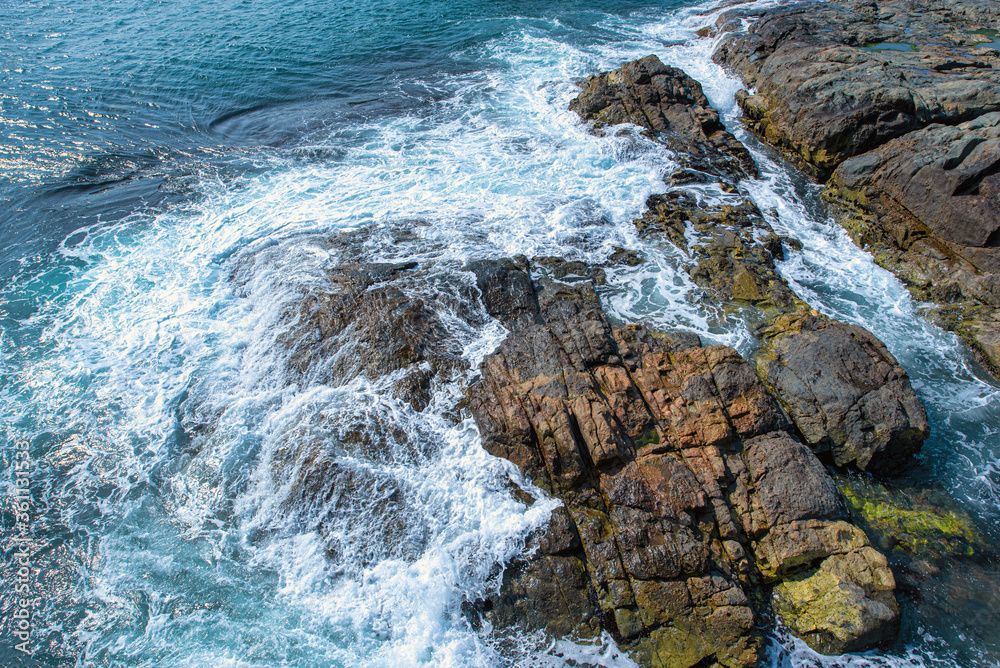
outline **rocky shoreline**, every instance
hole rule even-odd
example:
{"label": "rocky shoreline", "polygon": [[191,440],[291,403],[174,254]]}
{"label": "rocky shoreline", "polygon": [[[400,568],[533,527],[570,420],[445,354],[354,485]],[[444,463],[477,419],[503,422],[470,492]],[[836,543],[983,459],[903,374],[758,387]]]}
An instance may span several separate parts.
{"label": "rocky shoreline", "polygon": [[[616,132],[619,124],[638,125],[680,164],[634,222],[638,233],[653,244],[671,244],[687,257],[684,268],[711,303],[748,319],[761,345],[751,361],[726,346],[703,346],[697,336],[614,321],[600,304],[605,268],[556,257],[479,258],[460,266],[431,262],[371,263],[365,261],[366,229],[324,241],[338,263],[286,318],[294,325],[285,341],[291,373],[321,379],[381,378],[391,395],[418,411],[429,410],[436,389],[470,371],[453,327],[480,327],[495,318],[509,335],[481,364],[478,377],[450,413],[474,417],[487,452],[511,462],[533,486],[510,488],[524,503],[535,504],[539,490],[562,501],[521,559],[506,566],[498,592],[462,606],[471,625],[541,631],[549,637],[585,640],[606,631],[641,666],[692,668],[755,666],[762,658],[762,632],[776,617],[819,653],[838,654],[892,645],[901,625],[897,593],[936,568],[937,559],[978,553],[983,547],[970,519],[940,503],[913,502],[879,482],[906,468],[930,432],[926,413],[898,362],[873,333],[811,311],[778,273],[775,262],[802,248],[797,240],[778,236],[740,186],[758,173],[750,153],[724,126],[696,80],[650,56],[585,80],[571,106],[597,133]],[[1000,215],[995,188],[1000,115],[992,109],[995,51],[978,49],[973,64],[956,56],[968,43],[917,55],[862,48],[906,36],[926,41],[933,28],[884,23],[901,12],[895,5],[828,3],[757,12],[735,7],[704,32],[726,31],[750,17],[750,30],[725,37],[715,56],[757,90],[738,96],[749,127],[828,183],[826,195],[859,243],[865,243],[921,297],[938,296],[940,317],[998,365],[996,350]],[[320,443],[314,451],[286,453],[288,462],[274,466],[276,480],[295,472],[293,504],[314,505],[341,474]],[[941,94],[935,100],[913,86],[897,92],[877,77],[909,68]],[[952,23],[993,21],[995,9],[974,3]],[[352,448],[378,449],[366,428],[341,439]],[[618,248],[607,265],[642,263],[640,253]],[[721,197],[706,202],[692,184],[716,187]],[[403,247],[413,239],[402,230],[392,243]]]}
{"label": "rocky shoreline", "polygon": [[[658,333],[636,325],[613,328],[584,276],[571,284],[544,278],[531,287],[522,277],[518,309],[487,307],[512,333],[483,365],[481,381],[470,390],[470,405],[489,452],[514,462],[535,484],[564,501],[538,542],[534,557],[507,570],[502,591],[479,607],[496,628],[512,625],[586,637],[601,627],[643,666],[751,666],[760,660],[759,626],[774,613],[817,650],[833,654],[891,644],[900,625],[894,578],[886,559],[848,518],[847,506],[818,456],[835,465],[877,470],[903,465],[928,434],[927,418],[904,373],[881,342],[863,329],[833,321],[809,310],[774,270],[784,246],[752,202],[705,207],[681,189],[685,183],[715,181],[724,192],[738,193],[739,179],[757,173],[740,160],[746,150],[724,129],[695,81],[651,56],[590,79],[570,106],[602,132],[618,122],[639,125],[677,154],[683,170],[671,176],[672,191],[651,197],[637,226],[642,235],[661,236],[690,255],[689,275],[719,304],[751,310],[764,342],[754,367],[729,347],[703,347],[689,335]],[[489,296],[498,283],[479,279],[486,305],[506,302]],[[700,169],[704,155],[724,155],[708,169]]]}
{"label": "rocky shoreline", "polygon": [[919,300],[937,304],[928,312],[940,325],[959,334],[995,374],[1000,374],[1000,52],[1000,7],[989,1],[834,0],[822,3],[805,2],[763,11],[737,7],[723,14],[706,32],[729,32],[747,18],[751,26],[726,35],[712,58],[741,77],[748,89],[737,96],[749,128],[827,186],[823,196],[857,244],[870,250],[879,264],[898,276]]}
{"label": "rocky shoreline", "polygon": [[544,628],[557,637],[569,633],[585,637],[601,628],[611,633],[641,666],[754,665],[759,657],[758,622],[770,614],[770,592],[783,619],[817,649],[837,654],[892,643],[899,621],[894,579],[886,560],[848,519],[845,503],[819,458],[793,435],[794,428],[748,362],[727,346],[702,347],[693,336],[656,333],[638,325],[613,329],[588,288],[543,279],[537,289],[522,280],[525,291],[511,301],[530,308],[490,310],[510,328],[511,336],[483,363],[482,378],[470,391],[470,406],[489,452],[514,462],[536,485],[565,502],[538,541],[535,557],[506,571],[503,591],[481,608],[493,625]]}

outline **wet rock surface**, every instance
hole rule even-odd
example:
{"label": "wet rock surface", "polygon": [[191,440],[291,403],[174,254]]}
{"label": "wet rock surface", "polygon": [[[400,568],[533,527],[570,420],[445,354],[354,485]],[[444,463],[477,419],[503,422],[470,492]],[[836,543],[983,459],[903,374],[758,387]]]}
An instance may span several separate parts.
{"label": "wet rock surface", "polygon": [[[724,309],[749,308],[749,319],[756,321],[804,307],[777,271],[774,259],[783,259],[786,248],[797,248],[797,241],[779,238],[755,204],[739,194],[740,179],[757,174],[750,154],[721,124],[718,114],[709,104],[699,85],[678,69],[663,65],[654,55],[588,79],[581,94],[571,102],[570,108],[600,128],[628,122],[647,128],[674,150],[683,167],[664,178],[671,191],[649,197],[642,217],[634,221],[639,234],[648,238],[663,237],[686,254],[690,261],[683,266],[696,284],[705,289],[707,298]],[[721,191],[718,201],[709,201],[684,186],[715,183]]]}
{"label": "wet rock surface", "polygon": [[926,413],[910,384],[907,375],[881,341],[862,328],[842,323],[808,311],[800,311],[776,318],[769,326],[759,329],[763,347],[756,357],[758,372],[786,410],[807,443],[818,453],[829,453],[836,465],[891,472],[903,469],[929,433]]}
{"label": "wet rock surface", "polygon": [[713,302],[726,307],[753,306],[760,317],[772,316],[804,306],[777,271],[774,260],[784,258],[784,243],[796,244],[793,239],[785,242],[777,236],[753,201],[741,198],[735,204],[710,204],[698,201],[695,196],[679,189],[662,195],[652,195],[647,202],[647,210],[634,222],[641,235],[647,237],[664,236],[686,253],[691,260],[685,267],[696,284],[705,288]]}
{"label": "wet rock surface", "polygon": [[[335,251],[324,279],[308,285],[298,308],[284,315],[292,325],[287,341],[289,373],[343,382],[363,376],[415,411],[426,410],[436,385],[468,371],[458,333],[496,317],[510,332],[505,342],[482,362],[480,379],[468,390],[467,407],[479,425],[486,450],[515,464],[528,479],[564,503],[532,541],[534,552],[504,569],[499,594],[466,606],[469,617],[488,619],[494,628],[538,629],[553,638],[591,638],[608,631],[640,666],[752,666],[760,659],[759,624],[772,612],[771,591],[788,584],[778,610],[793,629],[822,650],[890,643],[898,627],[891,585],[866,535],[848,520],[843,499],[819,459],[790,433],[791,423],[748,362],[730,347],[703,347],[694,334],[657,332],[635,325],[613,328],[602,308],[596,288],[603,279],[601,269],[558,258],[477,259],[460,266],[428,262],[363,263],[351,256],[354,239],[334,239],[326,247]],[[413,558],[425,538],[421,524],[401,520],[408,496],[395,480],[355,470],[351,457],[378,462],[382,449],[406,449],[413,435],[392,428],[391,412],[364,414],[359,420],[307,425],[272,456],[275,484],[287,485],[287,517],[308,517],[334,560],[349,546],[338,539],[345,512],[376,522],[383,540],[365,559]],[[827,615],[822,607],[847,587],[852,593],[836,610],[853,610],[855,616]],[[622,252],[619,263],[634,262],[634,255]],[[787,583],[809,579],[807,590]]]}
{"label": "wet rock surface", "polygon": [[[641,236],[652,238],[660,235],[682,250],[690,260],[684,267],[696,284],[705,289],[708,299],[726,309],[750,307],[749,316],[754,322],[804,307],[777,271],[774,259],[783,259],[786,249],[799,247],[795,240],[779,238],[755,204],[739,194],[739,180],[758,173],[748,152],[721,124],[718,114],[709,104],[698,84],[678,69],[663,65],[654,55],[588,79],[581,94],[572,101],[569,108],[602,128],[627,122],[647,128],[672,148],[683,167],[664,178],[671,191],[649,197],[642,217],[634,221]],[[721,191],[716,201],[706,201],[704,195],[684,189],[686,185],[715,183]]]}
{"label": "wet rock surface", "polygon": [[[714,54],[715,60],[738,73],[757,93],[738,97],[751,128],[819,175],[826,176],[844,159],[866,152],[894,138],[933,123],[956,124],[1000,109],[1000,72],[995,49],[977,49],[974,31],[992,27],[1000,16],[995,3],[984,1],[944,2],[885,0],[877,3],[832,2],[820,3],[807,2],[771,10],[758,17],[746,32],[728,36]],[[722,25],[743,12],[738,9],[720,19]]]}
{"label": "wet rock surface", "polygon": [[630,123],[647,129],[659,140],[675,150],[681,163],[692,170],[732,180],[747,175],[756,175],[756,166],[748,151],[724,127],[717,111],[709,104],[700,84],[679,69],[665,65],[653,54],[642,59],[628,63],[620,69],[590,77],[582,83],[582,93],[570,103],[570,108],[595,124],[596,128],[624,123]]}
{"label": "wet rock surface", "polygon": [[[892,598],[891,574],[876,564],[864,572],[856,565],[879,560],[863,532],[847,522],[842,498],[817,456],[788,433],[786,418],[746,360],[726,346],[703,347],[690,335],[669,335],[634,326],[613,329],[587,289],[546,279],[536,286],[538,313],[511,317],[506,310],[497,311],[512,331],[504,343],[482,363],[482,379],[471,388],[469,405],[489,452],[514,462],[532,481],[566,503],[539,538],[535,556],[508,569],[502,591],[481,608],[494,623],[517,623],[550,631],[570,629],[584,638],[602,628],[610,632],[641,666],[750,666],[759,659],[758,617],[768,609],[768,588],[821,565],[835,556],[849,561],[852,568],[829,565],[839,575],[820,584],[838,589],[847,581],[859,597],[844,605],[876,606]],[[789,619],[821,619],[823,632],[866,646],[891,641],[899,618],[897,614],[869,615],[848,630],[840,617],[829,617],[812,601],[790,593]],[[885,588],[870,586],[872,568]]]}
{"label": "wet rock surface", "polygon": [[875,150],[843,162],[832,175],[824,196],[841,211],[841,220],[858,244],[871,249],[879,263],[897,274],[919,298],[945,305],[936,315],[939,323],[958,332],[980,352],[985,362],[1000,371],[1000,176],[1000,113],[992,113],[956,126],[934,125],[893,140]]}
{"label": "wet rock surface", "polygon": [[[292,374],[312,382],[340,384],[358,377],[392,384],[390,394],[423,411],[431,400],[433,386],[444,384],[469,368],[456,329],[480,328],[489,318],[478,301],[479,290],[468,274],[433,262],[422,263],[415,260],[375,263],[363,261],[368,230],[343,234],[322,242],[321,246],[335,258],[320,280],[314,280],[307,286],[295,309],[283,315],[290,326],[279,342],[288,350],[287,365]],[[517,303],[503,303],[504,295],[494,295],[494,308],[522,309]],[[504,284],[503,267],[496,267],[498,284]]]}
{"label": "wet rock surface", "polygon": [[890,484],[868,475],[838,476],[837,483],[846,501],[852,521],[863,528],[874,544],[887,558],[896,578],[898,599],[907,611],[914,610],[924,619],[953,616],[961,620],[961,630],[982,652],[981,656],[967,658],[962,665],[987,665],[996,658],[1000,645],[995,630],[1000,622],[997,587],[998,559],[997,547],[969,513],[944,490],[935,485],[894,482]]}
{"label": "wet rock surface", "polygon": [[805,3],[759,12],[734,9],[719,19],[719,29],[739,29],[735,22],[741,15],[755,18],[749,29],[726,37],[713,58],[738,73],[754,92],[742,91],[736,96],[750,128],[812,174],[829,182],[824,196],[858,244],[871,249],[878,263],[900,277],[920,300],[934,301],[941,306],[930,314],[939,324],[960,334],[995,373],[1000,373],[1000,193],[996,174],[1000,160],[997,128],[1000,109],[1000,55],[993,31],[1000,21],[1000,9],[995,2],[955,0],[943,3],[889,1]]}
{"label": "wet rock surface", "polygon": [[834,654],[863,650],[880,643],[886,627],[899,626],[899,607],[893,594],[896,584],[891,570],[884,555],[868,547],[845,554],[835,554],[823,560],[819,567],[793,577],[779,584],[775,590],[775,609],[794,632],[819,652]]}

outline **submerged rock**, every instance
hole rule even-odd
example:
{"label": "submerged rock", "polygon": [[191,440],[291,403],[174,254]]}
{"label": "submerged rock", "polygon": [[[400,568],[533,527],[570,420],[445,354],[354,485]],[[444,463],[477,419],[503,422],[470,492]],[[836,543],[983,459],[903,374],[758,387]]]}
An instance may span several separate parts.
{"label": "submerged rock", "polygon": [[924,408],[912,389],[907,375],[881,341],[862,328],[832,320],[807,310],[779,317],[760,331],[762,348],[756,357],[758,372],[778,398],[807,443],[818,453],[829,452],[835,464],[869,470],[893,471],[904,465],[930,432]]}
{"label": "submerged rock", "polygon": [[483,323],[483,312],[476,308],[476,289],[460,276],[429,275],[414,262],[394,264],[353,263],[335,266],[328,271],[329,283],[312,288],[286,318],[291,325],[281,339],[289,350],[288,364],[291,371],[312,381],[339,384],[360,376],[373,380],[391,377],[394,395],[422,411],[431,400],[432,385],[446,381],[468,368],[461,344],[450,329],[456,320],[472,326]]}
{"label": "submerged rock", "polygon": [[964,665],[975,665],[981,661],[994,661],[1000,651],[1000,640],[996,633],[1000,619],[1000,598],[997,544],[986,536],[987,526],[979,527],[972,516],[943,489],[911,481],[895,481],[890,485],[868,475],[837,476],[837,483],[845,499],[852,518],[887,557],[895,575],[899,600],[905,607],[924,619],[956,619],[955,632],[964,634],[975,648],[976,656],[956,659]]}
{"label": "submerged rock", "polygon": [[934,490],[912,488],[896,489],[869,478],[852,476],[838,479],[838,486],[847,502],[851,515],[872,539],[879,548],[884,550],[898,564],[910,570],[936,568],[953,559],[980,556],[993,556],[995,549],[987,543],[969,515],[950,497]]}
{"label": "submerged rock", "polygon": [[[695,336],[657,333],[636,325],[613,330],[590,289],[547,279],[537,287],[538,313],[512,320],[511,336],[481,366],[482,379],[469,390],[469,405],[489,452],[511,460],[535,483],[564,501],[567,514],[556,517],[539,539],[537,556],[512,567],[501,593],[482,606],[495,623],[517,623],[533,628],[594,634],[598,625],[609,632],[643,666],[752,666],[761,650],[756,618],[767,606],[767,587],[840,556],[855,562],[872,550],[863,532],[849,524],[837,489],[813,453],[785,432],[786,418],[747,362],[733,350],[724,346],[701,347]],[[866,615],[857,642],[871,645],[891,639],[899,616]],[[866,606],[873,606],[864,573],[847,570],[841,578],[856,587]],[[808,609],[830,629],[842,629],[840,619]],[[881,601],[887,589],[869,590]],[[592,607],[583,607],[584,589]]]}

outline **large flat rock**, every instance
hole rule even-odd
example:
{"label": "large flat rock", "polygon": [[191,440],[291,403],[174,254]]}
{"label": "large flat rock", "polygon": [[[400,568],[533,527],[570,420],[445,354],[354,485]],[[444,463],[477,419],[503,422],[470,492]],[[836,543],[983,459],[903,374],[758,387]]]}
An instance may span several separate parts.
{"label": "large flat rock", "polygon": [[738,73],[755,94],[738,97],[752,129],[824,179],[842,160],[871,150],[894,138],[934,123],[954,125],[1000,109],[1000,61],[995,50],[977,48],[976,30],[993,28],[1000,14],[996,3],[972,0],[948,3],[894,0],[862,3],[839,0],[826,3],[807,2],[772,9],[757,18],[747,30],[729,35],[714,53],[714,59]]}

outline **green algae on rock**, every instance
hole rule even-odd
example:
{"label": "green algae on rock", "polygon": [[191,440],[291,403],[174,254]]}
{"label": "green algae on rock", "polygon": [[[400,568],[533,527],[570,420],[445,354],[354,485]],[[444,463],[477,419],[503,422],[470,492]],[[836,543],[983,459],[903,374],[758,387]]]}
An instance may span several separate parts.
{"label": "green algae on rock", "polygon": [[827,654],[839,654],[866,649],[886,642],[887,636],[872,636],[871,629],[899,623],[899,608],[894,596],[895,580],[884,555],[869,546],[845,555],[835,554],[824,560],[819,567],[796,575],[778,584],[774,591],[774,608],[787,626],[815,650]]}
{"label": "green algae on rock", "polygon": [[895,490],[872,479],[843,476],[837,478],[837,484],[847,503],[852,517],[864,529],[873,542],[891,555],[898,555],[907,561],[924,561],[933,562],[952,557],[972,557],[989,549],[970,516],[941,494],[931,502],[923,499],[927,494],[919,490]]}

